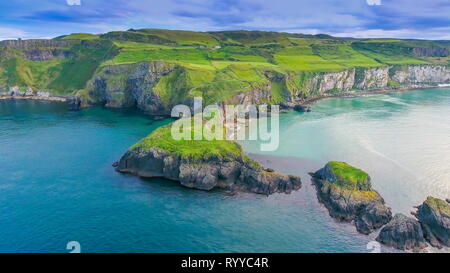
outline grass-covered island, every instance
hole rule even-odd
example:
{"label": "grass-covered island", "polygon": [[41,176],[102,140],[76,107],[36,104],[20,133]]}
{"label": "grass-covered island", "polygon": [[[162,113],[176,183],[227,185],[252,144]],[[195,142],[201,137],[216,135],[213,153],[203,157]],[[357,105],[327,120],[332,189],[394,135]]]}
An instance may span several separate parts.
{"label": "grass-covered island", "polygon": [[156,130],[139,143],[131,147],[119,161],[116,169],[120,172],[129,173],[143,177],[159,177],[179,181],[181,185],[191,188],[206,190],[217,188],[222,188],[233,191],[246,191],[269,195],[277,192],[288,193],[301,188],[301,181],[299,177],[284,175],[262,167],[259,163],[249,158],[244,154],[240,145],[232,141],[224,140],[175,140],[171,134],[170,124]]}
{"label": "grass-covered island", "polygon": [[369,175],[360,169],[355,168],[344,162],[329,162],[325,167],[313,174],[314,181],[317,188],[319,200],[327,207],[331,216],[342,221],[354,221],[357,229],[360,233],[368,234],[384,225],[390,221],[392,217],[391,209],[386,206],[382,197],[372,188]]}

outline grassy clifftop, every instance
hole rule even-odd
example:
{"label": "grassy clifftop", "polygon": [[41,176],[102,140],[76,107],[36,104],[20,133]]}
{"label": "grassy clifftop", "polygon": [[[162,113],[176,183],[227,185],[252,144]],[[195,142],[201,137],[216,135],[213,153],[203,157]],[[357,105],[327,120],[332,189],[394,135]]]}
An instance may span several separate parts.
{"label": "grassy clifftop", "polygon": [[[181,67],[185,85],[180,89],[193,95],[201,95],[213,102],[256,88],[267,85],[271,78],[287,75],[289,80],[272,86],[273,97],[271,102],[283,101],[283,97],[291,91],[302,89],[305,79],[316,73],[344,70],[350,68],[369,68],[393,65],[424,64],[449,64],[450,46],[445,41],[375,40],[340,39],[325,35],[307,35],[271,32],[251,31],[200,32],[153,29],[131,29],[127,31],[117,31],[101,34],[76,33],[55,38],[53,46],[50,42],[43,45],[30,43],[0,44],[0,89],[10,86],[31,87],[36,90],[49,91],[56,94],[73,94],[85,88],[87,83],[103,66],[152,61],[162,61],[175,64]],[[158,83],[157,90],[162,93],[172,92],[175,77],[168,75]],[[71,43],[56,43],[58,41]]]}

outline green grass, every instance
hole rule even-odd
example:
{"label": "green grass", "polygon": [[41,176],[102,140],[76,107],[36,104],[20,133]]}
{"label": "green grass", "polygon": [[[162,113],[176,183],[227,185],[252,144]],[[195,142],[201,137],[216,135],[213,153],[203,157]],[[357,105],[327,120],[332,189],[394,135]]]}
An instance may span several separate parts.
{"label": "green grass", "polygon": [[450,206],[446,201],[436,198],[429,196],[425,202],[425,204],[426,204],[434,210],[441,213],[447,215],[449,218],[450,216]]}
{"label": "green grass", "polygon": [[[139,143],[130,148],[133,149],[141,149],[148,150],[152,148],[158,148],[168,152],[176,154],[183,157],[196,159],[198,160],[203,159],[207,159],[213,156],[223,158],[231,157],[244,158],[242,150],[239,144],[231,141],[221,140],[212,140],[210,141],[205,139],[197,140],[176,140],[172,137],[171,130],[171,124],[161,127],[154,131],[147,137]],[[193,133],[195,129],[190,128],[191,132]]]}
{"label": "green grass", "polygon": [[92,34],[86,33],[75,33],[68,35],[61,38],[63,40],[90,40],[99,39],[99,35]]}
{"label": "green grass", "polygon": [[324,59],[328,61],[334,62],[340,65],[347,67],[379,67],[383,65],[380,63],[354,50],[348,45],[340,44],[335,45],[314,45],[313,48],[314,53],[315,53]]}
{"label": "green grass", "polygon": [[138,49],[130,47],[126,47],[121,49],[119,54],[110,62],[113,64],[124,64],[148,61],[161,61],[178,62],[192,64],[206,64],[211,65],[207,57],[205,50],[196,48],[142,48]]}
{"label": "green grass", "polygon": [[254,45],[279,44],[282,45],[290,45],[291,43],[287,35],[282,33],[274,32],[252,31],[223,31],[221,32],[211,32],[214,36],[218,37],[219,40],[223,41],[227,41],[230,43]]}
{"label": "green grass", "polygon": [[95,42],[95,39],[93,42],[87,45],[77,45],[72,48],[72,51],[76,53],[76,57],[67,59],[62,61],[60,66],[49,70],[50,73],[54,73],[57,75],[51,83],[47,86],[51,89],[60,94],[65,94],[74,92],[74,91],[83,89],[88,81],[105,60],[116,54],[116,48],[111,42],[105,41]]}
{"label": "green grass", "polygon": [[380,63],[388,64],[393,65],[412,65],[429,64],[430,62],[415,56],[412,51],[414,45],[403,42],[393,42],[379,41],[377,42],[371,41],[369,42],[356,42],[351,45],[353,49],[370,58],[375,60]]}
{"label": "green grass", "polygon": [[344,186],[349,186],[355,189],[360,189],[364,187],[366,183],[370,180],[369,175],[365,172],[350,165],[344,162],[331,161],[326,165],[331,169],[334,174],[339,180],[339,182],[342,182]]}
{"label": "green grass", "polygon": [[74,54],[70,58],[64,59],[56,57],[50,60],[44,61],[34,61],[23,59],[21,56],[13,57],[0,61],[1,70],[0,81],[10,86],[29,87],[38,90],[51,91],[53,94],[62,95],[70,94],[85,87],[87,82],[96,71],[102,62],[115,54],[115,49],[111,42],[107,41],[94,40],[88,41],[84,44],[76,44],[68,49]]}
{"label": "green grass", "polygon": [[177,30],[152,29],[141,29],[135,31],[157,36],[174,42],[180,45],[193,45],[214,46],[218,46],[219,42],[215,38],[215,37],[208,33],[202,32],[187,31]]}
{"label": "green grass", "polygon": [[275,55],[275,59],[278,65],[283,68],[296,71],[332,71],[341,70],[345,67],[336,63],[328,61],[320,57],[321,56],[309,55],[296,56],[290,55],[280,55]]}

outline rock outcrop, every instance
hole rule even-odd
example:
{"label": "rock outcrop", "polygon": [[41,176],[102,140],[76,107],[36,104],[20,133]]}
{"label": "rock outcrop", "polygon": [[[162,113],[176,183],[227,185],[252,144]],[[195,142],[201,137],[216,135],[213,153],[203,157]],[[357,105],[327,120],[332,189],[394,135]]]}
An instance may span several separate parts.
{"label": "rock outcrop", "polygon": [[163,102],[162,97],[153,89],[160,78],[172,72],[177,68],[175,66],[164,62],[143,62],[127,65],[117,65],[105,66],[88,84],[86,97],[79,96],[82,105],[85,106],[93,104],[100,104],[112,108],[123,108],[136,107],[141,110],[150,114],[170,114],[171,105]]}
{"label": "rock outcrop", "polygon": [[450,82],[450,69],[448,66],[440,65],[410,65],[405,67],[395,67],[391,68],[391,80],[397,82],[401,85],[407,86],[413,84],[436,84],[440,83],[444,84]]}
{"label": "rock outcrop", "polygon": [[364,234],[368,234],[384,225],[390,221],[392,217],[391,209],[385,205],[384,199],[372,188],[369,175],[362,171],[342,162],[329,162],[326,166],[312,175],[317,189],[318,198],[328,209],[331,216],[341,221],[349,222],[354,221],[356,227],[359,232]]}
{"label": "rock outcrop", "polygon": [[417,251],[424,248],[428,246],[426,241],[424,235],[421,225],[417,220],[411,217],[408,217],[402,214],[396,214],[392,220],[392,221],[382,228],[376,240],[386,245],[402,250],[412,250]]}
{"label": "rock outcrop", "polygon": [[424,231],[425,237],[430,243],[432,245],[436,247],[450,246],[450,205],[446,201],[436,198],[432,197],[428,197],[426,201],[421,205],[419,206],[417,211],[416,216],[420,222]]}
{"label": "rock outcrop", "polygon": [[247,191],[256,193],[269,195],[275,193],[289,193],[294,190],[298,190],[301,186],[301,181],[299,177],[284,175],[279,173],[266,171],[256,163],[246,159],[231,156],[227,158],[212,157],[199,159],[188,158],[156,148],[148,149],[137,148],[128,151],[120,160],[116,170],[120,172],[133,174],[142,177],[158,177],[178,181],[182,185],[186,187],[203,190],[211,190],[215,188],[221,188],[234,191]]}

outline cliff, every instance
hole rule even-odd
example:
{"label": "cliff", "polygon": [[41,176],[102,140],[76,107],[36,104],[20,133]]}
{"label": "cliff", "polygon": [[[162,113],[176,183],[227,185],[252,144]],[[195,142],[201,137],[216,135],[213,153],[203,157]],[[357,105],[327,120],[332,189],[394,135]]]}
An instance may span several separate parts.
{"label": "cliff", "polygon": [[[177,64],[157,61],[159,62],[143,62],[134,64],[114,65],[105,66],[89,81],[87,88],[78,94],[82,106],[98,104],[113,108],[122,107],[136,107],[150,114],[160,115],[169,114],[172,106],[182,103],[190,104],[194,96],[203,96],[209,103],[252,104],[257,104],[273,103],[292,108],[296,105],[311,98],[329,95],[348,94],[359,94],[357,91],[432,86],[450,82],[450,69],[446,66],[426,65],[394,66],[390,67],[349,69],[337,72],[321,72],[311,73],[299,72],[273,77],[271,69],[264,71],[264,78],[260,84],[245,86],[244,90],[239,91],[240,87],[236,90],[223,92],[216,95],[214,92],[221,92],[221,90],[215,90],[214,80],[207,85],[202,86],[206,91],[198,93],[198,88],[191,82],[189,70]],[[166,84],[169,79],[171,84]]]}
{"label": "cliff", "polygon": [[[176,71],[177,67],[173,64],[162,62],[145,62],[141,63],[126,65],[112,65],[103,67],[88,83],[85,91],[78,93],[77,97],[82,107],[97,104],[112,108],[119,108],[136,107],[148,113],[165,115],[170,114],[171,106],[170,102],[165,104],[162,98],[162,95],[157,92],[155,86],[162,77]],[[180,99],[179,103],[183,102]]]}

